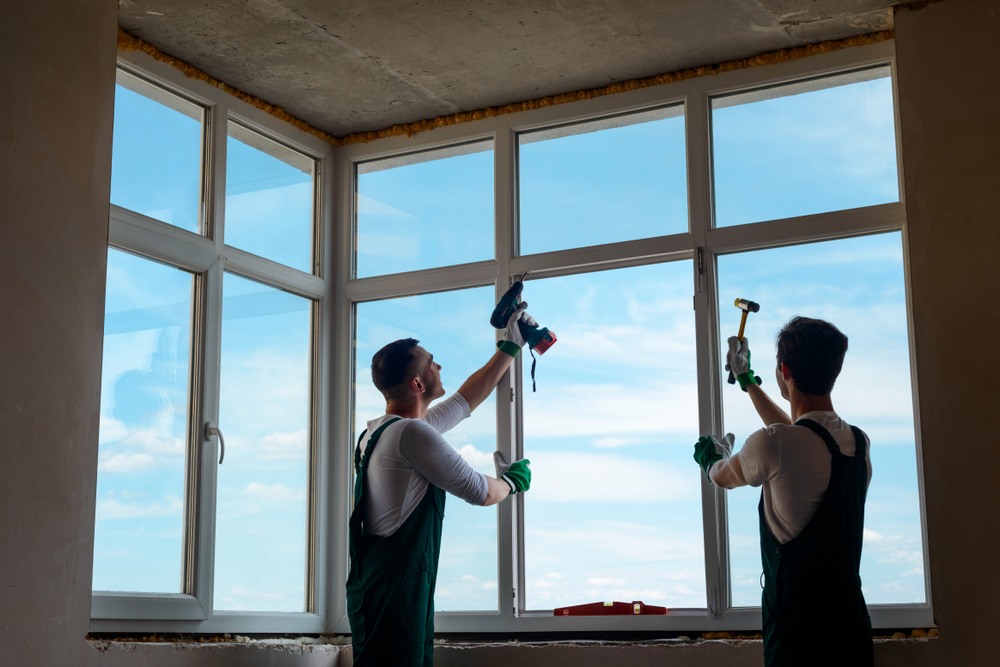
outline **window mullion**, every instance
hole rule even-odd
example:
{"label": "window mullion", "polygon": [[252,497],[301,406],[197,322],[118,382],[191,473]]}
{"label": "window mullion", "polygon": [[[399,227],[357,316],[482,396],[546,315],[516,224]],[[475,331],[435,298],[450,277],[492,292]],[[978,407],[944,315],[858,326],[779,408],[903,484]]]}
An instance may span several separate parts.
{"label": "window mullion", "polygon": [[[687,96],[685,120],[687,151],[688,197],[690,231],[697,249],[694,264],[694,304],[696,324],[699,424],[700,434],[719,433],[721,428],[721,393],[718,384],[718,333],[716,325],[717,297],[714,254],[706,248],[706,239],[712,225],[711,135],[708,96],[702,92],[695,92]],[[710,618],[718,617],[728,606],[728,579],[726,565],[725,496],[702,475],[701,481],[703,515],[707,604]]]}
{"label": "window mullion", "polygon": [[[510,261],[516,252],[516,134],[508,127],[502,127],[497,132],[494,143],[495,224],[496,300],[500,298],[509,286]],[[515,518],[514,502],[497,504],[498,537],[498,609],[502,619],[511,619],[515,614],[515,606],[522,605],[521,588],[518,584],[519,565],[524,561],[517,534],[521,531]],[[515,395],[515,365],[497,385],[497,448],[510,461],[515,460],[520,447],[517,438],[516,417],[520,401]],[[520,501],[521,497],[517,496],[512,501]]]}
{"label": "window mullion", "polygon": [[194,528],[196,548],[190,554],[192,592],[204,606],[210,618],[213,610],[217,479],[220,444],[217,436],[207,441],[204,436],[205,425],[209,422],[217,426],[219,422],[222,314],[223,261],[224,221],[227,135],[226,130],[227,107],[220,103],[211,108],[207,115],[206,133],[204,202],[205,218],[202,229],[214,244],[218,259],[203,275],[202,293],[204,306],[201,310],[203,350],[200,357],[203,381],[200,393],[201,414],[194,424],[197,444],[195,459],[198,471],[197,488],[193,494],[197,517]]}

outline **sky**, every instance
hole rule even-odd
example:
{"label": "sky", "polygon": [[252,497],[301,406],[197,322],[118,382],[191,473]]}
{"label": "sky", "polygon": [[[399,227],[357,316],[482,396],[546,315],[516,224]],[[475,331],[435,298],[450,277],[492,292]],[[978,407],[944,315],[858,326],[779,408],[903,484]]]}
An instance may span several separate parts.
{"label": "sky", "polygon": [[[683,261],[529,281],[524,292],[529,312],[558,335],[558,343],[537,360],[537,393],[524,386],[524,455],[531,460],[533,486],[525,497],[525,605],[531,610],[610,599],[700,609],[705,606],[705,569],[700,470],[691,457],[698,430],[692,263]],[[774,336],[790,315],[827,318],[849,335],[850,349],[833,396],[837,411],[871,436],[874,473],[868,497],[862,579],[868,603],[923,602],[923,575],[901,237],[893,233],[718,257],[720,329],[723,339],[738,329],[739,311],[727,305],[740,296],[762,304],[746,325],[756,367],[773,397]],[[218,609],[299,611],[303,608],[306,519],[309,338],[309,302],[228,273],[224,285],[220,426],[227,437],[226,463],[219,467],[215,598]],[[192,275],[113,250],[109,261],[94,585],[96,589],[176,592],[180,586]],[[715,209],[719,227],[899,200],[890,79],[870,81],[713,110]],[[687,218],[683,116],[519,145],[521,254],[528,254],[684,232]],[[492,259],[493,255],[493,154],[488,141],[477,152],[360,174],[358,181],[358,277]],[[385,408],[367,369],[374,352],[389,341],[412,336],[434,354],[449,394],[491,357],[496,338],[488,322],[495,288],[486,287],[357,304],[354,437]],[[199,123],[118,86],[112,202],[192,231],[197,231]],[[310,174],[230,136],[226,206],[226,242],[301,270],[309,270]],[[497,510],[448,499],[435,607],[440,611],[497,609]],[[759,489],[728,492],[733,604],[756,607],[760,600],[756,505]],[[493,396],[445,437],[475,469],[491,475],[497,439]],[[739,387],[723,384],[724,422],[740,443],[761,425]],[[163,165],[154,176],[147,170],[154,157]]]}

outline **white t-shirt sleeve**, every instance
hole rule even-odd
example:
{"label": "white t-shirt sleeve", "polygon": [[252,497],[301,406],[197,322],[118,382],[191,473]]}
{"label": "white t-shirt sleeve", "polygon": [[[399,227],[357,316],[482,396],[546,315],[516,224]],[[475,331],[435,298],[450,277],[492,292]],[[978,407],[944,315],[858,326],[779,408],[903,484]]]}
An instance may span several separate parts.
{"label": "white t-shirt sleeve", "polygon": [[407,424],[400,436],[399,445],[400,456],[417,472],[435,486],[472,504],[481,506],[487,497],[488,485],[485,476],[473,470],[455,449],[445,441],[434,427],[420,420],[414,420]]}
{"label": "white t-shirt sleeve", "polygon": [[430,425],[439,433],[444,433],[471,415],[471,411],[464,397],[457,392],[444,400],[429,408],[423,420]]}
{"label": "white t-shirt sleeve", "polygon": [[750,486],[757,487],[770,480],[778,473],[781,464],[780,447],[778,434],[774,426],[755,431],[747,440],[741,450],[737,453],[745,479]]}

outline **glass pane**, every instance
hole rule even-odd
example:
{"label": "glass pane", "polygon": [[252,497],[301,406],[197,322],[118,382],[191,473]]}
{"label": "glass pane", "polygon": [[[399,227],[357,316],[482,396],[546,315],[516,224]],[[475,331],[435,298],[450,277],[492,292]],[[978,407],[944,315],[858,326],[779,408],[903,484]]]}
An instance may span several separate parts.
{"label": "glass pane", "polygon": [[[832,321],[849,339],[849,348],[833,394],[833,406],[844,420],[865,430],[871,441],[872,477],[867,498],[861,578],[867,603],[924,603],[923,561],[911,391],[901,234],[896,233],[874,236],[724,256],[718,259],[722,338],[734,335],[739,329],[740,311],[730,305],[735,298],[748,298],[761,304],[760,312],[749,315],[745,336],[750,340],[755,369],[763,379],[762,388],[788,412],[788,403],[781,398],[775,383],[775,337],[782,326],[795,314]],[[758,514],[759,489],[746,487],[728,492],[732,585],[734,606],[759,606],[761,601]],[[747,396],[735,385],[723,384],[725,428],[736,435],[737,449],[762,424]]]}
{"label": "glass pane", "polygon": [[688,228],[686,189],[686,158],[683,107],[677,106],[642,113],[605,119],[593,122],[521,134],[519,140],[520,253],[524,255],[686,232]]}
{"label": "glass pane", "polygon": [[199,232],[199,218],[201,205],[202,127],[202,108],[124,72],[118,70],[115,103],[111,196],[111,203],[195,233]]}
{"label": "glass pane", "polygon": [[303,612],[305,600],[310,414],[310,301],[228,273],[224,276],[220,412],[219,420],[226,444],[225,460],[218,470],[215,583],[214,602],[216,609]]}
{"label": "glass pane", "polygon": [[671,263],[527,282],[523,294],[539,324],[554,330],[559,340],[536,365],[537,393],[530,391],[530,357],[525,359],[524,406],[524,451],[533,471],[531,490],[524,496],[526,607],[535,610],[600,601],[637,601],[671,607],[705,607],[705,568],[699,468],[691,462],[692,445],[698,439],[698,408],[691,261]]}
{"label": "glass pane", "polygon": [[188,273],[109,248],[102,375],[93,589],[98,590],[168,593],[181,593],[189,371],[189,348],[192,306],[193,276]]}
{"label": "glass pane", "polygon": [[364,163],[357,165],[357,274],[358,278],[494,259],[494,157],[492,140],[439,150]]}
{"label": "glass pane", "polygon": [[225,243],[229,245],[305,272],[312,272],[313,188],[314,160],[230,121],[228,125],[225,223]]}
{"label": "glass pane", "polygon": [[716,226],[721,227],[895,202],[899,200],[892,88],[889,67],[885,67],[713,99],[712,116]]}
{"label": "glass pane", "polygon": [[[415,337],[442,367],[441,375],[447,397],[452,395],[468,376],[484,365],[495,351],[495,330],[487,323],[495,303],[492,286],[473,289],[357,304],[357,319],[354,433],[352,451],[368,421],[385,414],[385,400],[372,383],[370,368],[373,355],[386,344],[404,338]],[[434,603],[436,611],[497,610],[497,539],[496,510],[471,505],[450,495],[446,505],[439,569]],[[496,448],[496,416],[495,395],[491,394],[469,417],[443,436],[476,471],[493,476],[495,472],[492,456]]]}

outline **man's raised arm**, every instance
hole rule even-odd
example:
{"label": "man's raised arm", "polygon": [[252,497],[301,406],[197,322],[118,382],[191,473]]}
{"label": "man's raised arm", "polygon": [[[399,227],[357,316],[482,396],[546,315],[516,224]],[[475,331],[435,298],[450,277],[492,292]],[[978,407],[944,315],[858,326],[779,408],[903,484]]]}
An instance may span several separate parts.
{"label": "man's raised arm", "polygon": [[736,336],[728,338],[729,350],[727,357],[728,364],[744,392],[748,393],[754,406],[765,426],[769,426],[777,423],[791,425],[790,416],[770,398],[760,387],[760,380],[750,368],[750,353],[748,339],[739,340]]}
{"label": "man's raised arm", "polygon": [[471,412],[490,395],[512,363],[514,359],[526,343],[521,333],[518,323],[526,314],[524,309],[527,304],[522,301],[509,317],[507,321],[504,333],[504,339],[497,344],[498,349],[486,365],[472,374],[458,390],[468,404]]}
{"label": "man's raised arm", "polygon": [[458,391],[467,402],[471,411],[475,410],[493,391],[513,361],[514,357],[498,349],[491,359],[481,368],[473,373],[462,385]]}

